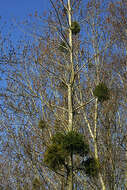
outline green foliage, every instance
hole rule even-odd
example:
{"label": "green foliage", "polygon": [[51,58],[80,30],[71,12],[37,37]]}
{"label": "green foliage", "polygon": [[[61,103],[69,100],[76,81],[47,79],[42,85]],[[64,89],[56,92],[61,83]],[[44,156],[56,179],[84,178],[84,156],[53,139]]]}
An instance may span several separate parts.
{"label": "green foliage", "polygon": [[94,96],[97,97],[100,102],[101,102],[105,101],[109,99],[109,90],[105,83],[101,82],[103,83],[101,83],[95,87],[94,91],[93,92]]}
{"label": "green foliage", "polygon": [[79,26],[78,22],[74,21],[75,22],[72,22],[71,28],[73,36],[74,35],[75,35],[79,33],[80,31],[80,24]]}
{"label": "green foliage", "polygon": [[85,162],[84,160],[82,164],[85,170],[86,175],[93,177],[97,176],[97,175],[99,171],[99,162],[94,158],[88,158]]}
{"label": "green foliage", "polygon": [[87,155],[89,151],[89,147],[88,144],[85,144],[83,135],[79,133],[74,131],[71,131],[66,134],[68,135],[65,135],[63,145],[65,150],[66,150],[70,153],[78,154],[82,156],[85,155]]}
{"label": "green foliage", "polygon": [[64,53],[68,53],[68,51],[66,43],[63,41],[60,43],[59,50]]}
{"label": "green foliage", "polygon": [[53,137],[51,141],[52,141],[51,145],[49,146],[44,155],[44,161],[46,165],[50,168],[55,171],[61,168],[65,163],[65,162],[71,154],[77,154],[81,156],[87,155],[89,151],[89,145],[84,142],[84,138],[83,135],[79,133],[74,131],[71,131],[66,134],[60,133],[56,133]]}
{"label": "green foliage", "polygon": [[65,159],[67,156],[67,152],[61,148],[61,146],[57,144],[51,144],[48,148],[44,155],[44,162],[48,167],[54,171],[56,171],[61,168],[64,163],[65,163]]}
{"label": "green foliage", "polygon": [[65,134],[59,132],[55,134],[52,138],[52,142],[57,145],[62,144],[65,137]]}
{"label": "green foliage", "polygon": [[38,126],[40,129],[44,129],[46,126],[46,122],[45,121],[41,119],[38,124]]}

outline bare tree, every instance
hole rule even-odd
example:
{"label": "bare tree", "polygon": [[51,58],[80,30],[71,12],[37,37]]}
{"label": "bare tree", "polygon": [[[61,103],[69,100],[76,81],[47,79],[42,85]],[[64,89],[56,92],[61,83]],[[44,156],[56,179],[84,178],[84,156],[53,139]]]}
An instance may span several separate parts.
{"label": "bare tree", "polygon": [[[86,6],[83,1],[66,1],[60,0],[54,1],[50,0],[52,6],[54,11],[51,11],[45,23],[44,33],[33,42],[26,42],[23,49],[18,51],[14,49],[11,53],[11,61],[8,61],[8,74],[6,80],[6,89],[1,89],[1,95],[3,103],[4,125],[2,126],[6,131],[7,138],[5,151],[10,159],[10,163],[15,169],[10,171],[15,181],[15,188],[31,188],[37,185],[41,184],[39,188],[52,189],[65,189],[69,190],[78,189],[100,189],[100,190],[124,188],[125,174],[125,166],[126,162],[124,146],[124,137],[126,126],[126,85],[124,73],[124,61],[114,54],[114,50],[119,51],[119,48],[114,45],[118,38],[114,38],[109,30],[110,26],[105,3],[100,1],[89,1]],[[77,136],[82,134],[85,142],[90,147],[88,152],[82,156],[76,148],[76,155],[72,150],[68,157],[68,152],[64,152],[61,146],[66,147],[63,141],[71,134],[73,138],[73,131]],[[50,165],[46,159],[46,155],[48,155],[58,134],[62,136],[54,152],[58,166],[57,170]],[[59,155],[59,150],[63,153]],[[19,165],[23,167],[18,169]],[[120,67],[121,62],[123,67]],[[57,157],[55,152],[58,153]]]}

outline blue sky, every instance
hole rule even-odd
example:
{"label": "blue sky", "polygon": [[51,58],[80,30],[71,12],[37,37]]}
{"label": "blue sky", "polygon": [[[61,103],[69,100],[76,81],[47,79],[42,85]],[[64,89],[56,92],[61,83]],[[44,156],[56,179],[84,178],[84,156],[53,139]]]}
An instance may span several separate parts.
{"label": "blue sky", "polygon": [[[45,11],[48,12],[49,10],[50,4],[49,0],[0,0],[0,31],[2,31],[3,36],[7,37],[7,35],[9,31],[12,35],[13,40],[11,40],[15,43],[16,40],[22,36],[22,33],[18,26],[18,23],[27,19],[29,15],[35,13],[36,10],[41,16],[42,16]],[[13,24],[13,27],[10,26]]]}
{"label": "blue sky", "polygon": [[43,13],[43,12],[48,10],[49,4],[49,0],[0,0],[0,16],[5,19],[9,20],[13,18],[22,19],[26,17],[29,13],[33,13],[34,11],[38,11],[39,13]]}
{"label": "blue sky", "polygon": [[[36,10],[39,14],[39,15],[43,15],[44,11],[48,12],[50,5],[49,0],[0,0],[0,18],[1,16],[0,23],[0,31],[2,34],[2,40],[4,36],[5,38],[9,35],[7,34],[11,34],[11,36],[10,38],[14,46],[15,46],[18,40],[20,40],[21,36],[25,35],[24,34],[22,30],[18,27],[18,23],[23,21],[28,18],[29,15],[35,13]],[[4,86],[4,82],[0,80],[0,87],[1,87],[3,83]]]}

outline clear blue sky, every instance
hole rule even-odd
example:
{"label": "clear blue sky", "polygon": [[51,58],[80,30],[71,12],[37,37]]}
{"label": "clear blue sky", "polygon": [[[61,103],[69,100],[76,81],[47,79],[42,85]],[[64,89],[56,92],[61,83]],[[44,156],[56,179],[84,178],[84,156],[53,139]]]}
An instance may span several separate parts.
{"label": "clear blue sky", "polygon": [[[36,11],[38,12],[40,16],[42,16],[44,12],[48,12],[51,7],[50,1],[48,0],[0,0],[0,18],[1,16],[0,23],[0,32],[3,34],[1,35],[5,37],[9,34],[8,33],[12,34],[10,39],[12,40],[13,44],[15,44],[17,40],[21,38],[22,35],[24,35],[23,31],[20,30],[18,22],[19,23],[20,23],[28,18],[30,14],[34,14]],[[20,27],[22,28],[21,24]]]}
{"label": "clear blue sky", "polygon": [[43,11],[48,10],[49,4],[49,0],[0,0],[0,16],[5,19],[11,19],[13,16],[13,18],[22,19],[26,17],[29,13],[31,13],[35,12],[36,9],[39,13],[43,13]]}

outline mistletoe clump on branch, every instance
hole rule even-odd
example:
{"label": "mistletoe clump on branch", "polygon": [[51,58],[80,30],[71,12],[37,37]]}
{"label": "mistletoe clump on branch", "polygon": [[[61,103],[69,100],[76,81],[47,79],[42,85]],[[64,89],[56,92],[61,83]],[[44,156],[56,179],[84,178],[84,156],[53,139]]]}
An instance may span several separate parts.
{"label": "mistletoe clump on branch", "polygon": [[100,168],[99,161],[93,157],[88,158],[85,162],[84,160],[81,165],[82,165],[82,167],[84,170],[87,176],[88,175],[89,177],[93,177],[98,176],[99,170]]}
{"label": "mistletoe clump on branch", "polygon": [[79,26],[78,22],[74,21],[75,22],[72,22],[71,28],[73,36],[74,35],[75,35],[79,33],[80,33],[80,24]]}
{"label": "mistletoe clump on branch", "polygon": [[98,101],[102,102],[108,100],[109,98],[109,90],[105,83],[101,82],[103,83],[99,83],[95,88],[93,92],[94,96],[98,98]]}
{"label": "mistletoe clump on branch", "polygon": [[68,53],[67,44],[63,41],[61,41],[59,48],[58,47],[59,51],[60,51],[64,53]]}
{"label": "mistletoe clump on branch", "polygon": [[44,129],[46,126],[46,122],[43,120],[41,118],[38,124],[38,126],[40,129]]}
{"label": "mistletoe clump on branch", "polygon": [[61,133],[56,133],[53,137],[50,145],[47,149],[44,155],[44,161],[47,166],[54,171],[56,171],[60,169],[64,166],[66,166],[67,162],[68,161],[70,156],[74,154],[77,155],[84,157],[85,156],[89,153],[89,147],[87,143],[85,143],[83,135],[75,131],[69,131],[69,132],[65,134]]}

